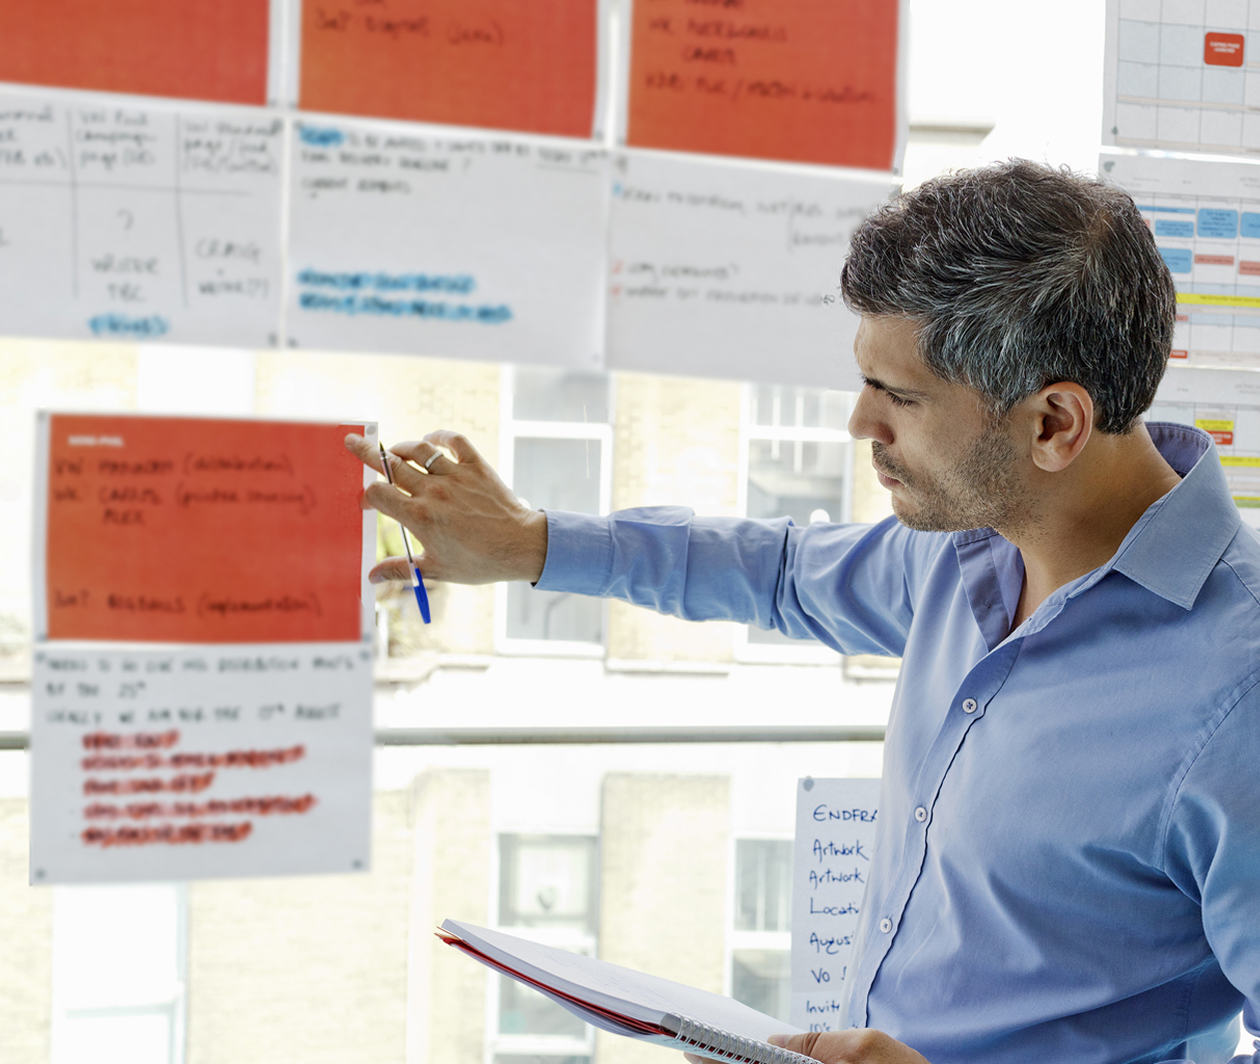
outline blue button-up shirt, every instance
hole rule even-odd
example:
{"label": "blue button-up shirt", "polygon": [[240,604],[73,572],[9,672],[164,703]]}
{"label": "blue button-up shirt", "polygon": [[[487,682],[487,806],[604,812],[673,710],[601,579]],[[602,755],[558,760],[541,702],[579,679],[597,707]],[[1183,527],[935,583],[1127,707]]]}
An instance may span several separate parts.
{"label": "blue button-up shirt", "polygon": [[794,525],[788,520],[700,519],[681,507],[629,510],[605,518],[550,512],[548,561],[538,586],[615,597],[689,618],[738,620],[818,639],[844,653],[880,653],[904,657],[888,725],[879,831],[848,988],[850,1023],[884,1030],[939,1064],[1115,1064],[1187,1059],[1214,1064],[1232,1056],[1240,1008],[1253,1031],[1260,1016],[1260,541],[1239,521],[1212,441],[1197,429],[1151,425],[1152,437],[1183,481],[1144,513],[1106,564],[1058,589],[1012,632],[1024,569],[1017,549],[990,529],[951,534],[914,532],[891,520],[872,526]]}

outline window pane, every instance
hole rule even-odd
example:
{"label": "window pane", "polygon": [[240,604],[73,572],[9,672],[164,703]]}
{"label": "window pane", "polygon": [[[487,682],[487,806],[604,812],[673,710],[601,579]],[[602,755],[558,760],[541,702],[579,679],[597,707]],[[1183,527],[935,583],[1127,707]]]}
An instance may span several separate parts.
{"label": "window pane", "polygon": [[57,887],[55,901],[54,978],[59,996],[68,1009],[102,1006],[150,1005],[170,1001],[176,991],[180,950],[179,888],[171,885],[134,885]]}
{"label": "window pane", "polygon": [[[600,441],[579,439],[521,438],[514,443],[514,489],[530,506],[594,513],[600,510],[600,478],[602,447]],[[506,632],[509,638],[602,643],[604,610],[601,600],[588,596],[541,591],[516,582],[508,587]]]}
{"label": "window pane", "polygon": [[734,952],[732,962],[732,997],[766,1014],[786,1021],[790,1013],[790,954],[786,951],[756,950],[740,950]]}
{"label": "window pane", "polygon": [[537,590],[524,584],[514,583],[507,588],[507,616],[506,635],[512,639],[551,640],[598,644],[603,643],[603,608],[601,600],[589,596]]}
{"label": "window pane", "polygon": [[749,517],[762,518],[789,516],[798,524],[808,524],[815,520],[842,520],[845,512],[846,470],[848,459],[848,444],[835,442],[800,442],[768,440],[751,440],[749,447],[748,500],[747,513]]}
{"label": "window pane", "polygon": [[535,989],[500,975],[499,1035],[561,1036],[580,1040],[586,1037],[586,1025],[584,1021]]}
{"label": "window pane", "polygon": [[593,931],[595,926],[595,838],[579,836],[535,836],[503,835],[500,839],[500,921],[504,926],[527,927],[568,927]]}
{"label": "window pane", "polygon": [[786,840],[738,840],[736,850],[736,905],[735,926],[737,930],[766,931],[789,931],[792,843]]}
{"label": "window pane", "polygon": [[497,1053],[494,1057],[494,1064],[590,1064],[590,1056],[566,1055],[517,1054],[507,1053]]}
{"label": "window pane", "polygon": [[[796,524],[804,525],[819,521],[838,521],[846,519],[847,473],[850,451],[848,442],[754,439],[749,442],[749,457],[746,513],[751,518],[791,517]],[[760,645],[791,645],[799,642],[776,631],[749,627],[748,642]],[[842,393],[826,393],[843,397]]]}
{"label": "window pane", "polygon": [[169,1014],[150,1014],[112,1015],[69,1017],[57,1026],[52,1057],[55,1064],[168,1064],[172,1058],[171,1020]]}
{"label": "window pane", "polygon": [[752,388],[752,417],[754,425],[762,427],[797,428],[818,428],[841,431],[846,428],[850,410],[850,393],[825,389],[763,384],[754,384]]}
{"label": "window pane", "polygon": [[541,438],[521,438],[514,442],[514,491],[532,506],[593,513],[599,511],[602,446],[598,440]]}
{"label": "window pane", "polygon": [[558,421],[580,423],[606,423],[609,419],[609,377],[603,374],[520,366],[514,370],[513,416],[517,420]]}

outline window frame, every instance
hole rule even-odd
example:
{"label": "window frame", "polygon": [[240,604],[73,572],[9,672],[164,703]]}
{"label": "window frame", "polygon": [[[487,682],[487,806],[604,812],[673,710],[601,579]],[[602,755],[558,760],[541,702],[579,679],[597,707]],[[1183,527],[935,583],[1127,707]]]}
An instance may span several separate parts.
{"label": "window frame", "polygon": [[[187,1048],[187,1018],[189,969],[188,930],[188,887],[184,882],[156,883],[143,882],[112,884],[72,884],[54,885],[52,987],[49,1060],[54,1064],[76,1064],[61,1047],[74,1021],[156,1015],[168,1017],[169,1041],[165,1064],[184,1064]],[[60,963],[74,958],[63,958],[57,924],[57,898],[81,886],[91,888],[105,887],[120,890],[136,887],[148,890],[158,887],[168,887],[173,893],[175,919],[173,979],[167,997],[119,1005],[77,1004],[68,998],[67,988],[58,980],[57,971]]]}
{"label": "window frame", "polygon": [[[837,524],[852,520],[853,456],[852,438],[847,430],[795,425],[769,425],[757,423],[755,416],[757,382],[744,382],[741,408],[737,478],[737,513],[747,518],[749,505],[750,449],[754,441],[768,441],[774,444],[787,444],[797,447],[807,443],[838,444],[844,447],[843,464],[846,471],[841,515],[831,517]],[[841,666],[845,658],[837,652],[814,640],[794,640],[791,644],[759,643],[750,638],[750,625],[736,625],[734,637],[734,657],[737,662],[748,664],[808,664],[828,666]],[[809,389],[799,386],[781,386],[794,388],[798,410],[807,391],[825,392],[830,389]],[[850,411],[854,401],[852,393],[843,393]]]}
{"label": "window frame", "polygon": [[[538,829],[526,831],[498,828],[493,833],[490,881],[491,895],[489,910],[494,928],[557,948],[594,957],[598,955],[599,881],[599,834],[563,829],[552,832]],[[593,871],[591,909],[593,931],[569,927],[521,926],[502,923],[503,846],[506,837],[551,838],[558,840],[588,839],[593,847]],[[488,980],[486,999],[486,1028],[484,1064],[494,1064],[498,1057],[585,1057],[589,1064],[595,1064],[595,1029],[586,1023],[580,1038],[559,1035],[503,1033],[500,1029],[501,991],[507,976],[496,975]]]}
{"label": "window frame", "polygon": [[[727,926],[724,965],[724,991],[729,997],[734,995],[734,964],[737,953],[756,951],[781,953],[791,961],[792,892],[791,859],[795,840],[793,835],[770,832],[746,832],[732,835],[729,845],[729,861],[727,913]],[[737,925],[739,887],[739,846],[740,842],[767,842],[786,843],[788,850],[789,867],[787,887],[789,904],[787,927],[780,931],[739,929]],[[790,1017],[779,1017],[786,1025]]]}
{"label": "window frame", "polygon": [[[502,370],[500,393],[500,439],[498,467],[503,480],[511,487],[515,478],[515,447],[518,440],[531,439],[598,442],[600,450],[598,497],[598,513],[607,513],[611,508],[613,469],[613,431],[615,416],[615,389],[613,375],[608,375],[608,421],[598,422],[551,421],[516,418],[514,412],[516,366],[505,365]],[[607,601],[601,601],[603,639],[599,642],[552,639],[532,639],[508,635],[508,605],[509,583],[497,583],[494,589],[493,645],[496,653],[508,656],[603,658],[606,654],[608,626]]]}

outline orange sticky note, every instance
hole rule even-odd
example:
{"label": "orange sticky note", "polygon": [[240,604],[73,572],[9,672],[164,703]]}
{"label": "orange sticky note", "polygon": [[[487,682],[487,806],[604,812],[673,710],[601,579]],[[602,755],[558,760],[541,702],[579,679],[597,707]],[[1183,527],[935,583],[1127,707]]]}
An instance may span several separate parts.
{"label": "orange sticky note", "polygon": [[697,5],[686,0],[634,0],[631,23],[627,143],[636,146],[888,170],[893,166],[896,148],[898,4],[887,0],[747,0],[738,4]]}
{"label": "orange sticky note", "polygon": [[589,138],[593,130],[597,63],[597,5],[594,0],[549,0],[522,4],[519,0],[485,0],[472,6],[464,0],[377,0],[372,4],[340,5],[302,4],[299,105],[304,109]]}
{"label": "orange sticky note", "polygon": [[1245,37],[1241,34],[1209,32],[1205,34],[1204,53],[1204,63],[1210,65],[1237,67],[1243,66]]}
{"label": "orange sticky note", "polygon": [[48,638],[193,643],[356,641],[361,637],[362,490],[364,468],[342,446],[346,431],[364,432],[365,426],[225,419],[49,414],[45,588]]}
{"label": "orange sticky note", "polygon": [[104,3],[94,0],[4,0],[4,46],[0,47],[0,80],[92,90],[190,98],[254,105],[266,104],[269,20],[269,0],[216,0],[212,3],[173,3],[168,0],[129,0],[125,3]]}

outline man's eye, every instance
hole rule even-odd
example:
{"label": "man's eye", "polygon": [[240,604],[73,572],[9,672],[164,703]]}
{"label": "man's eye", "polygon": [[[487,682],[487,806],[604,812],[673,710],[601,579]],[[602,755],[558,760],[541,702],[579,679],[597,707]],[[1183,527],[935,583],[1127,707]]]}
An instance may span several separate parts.
{"label": "man's eye", "polygon": [[901,407],[908,407],[913,405],[913,401],[892,392],[887,392],[888,397],[892,404]]}

